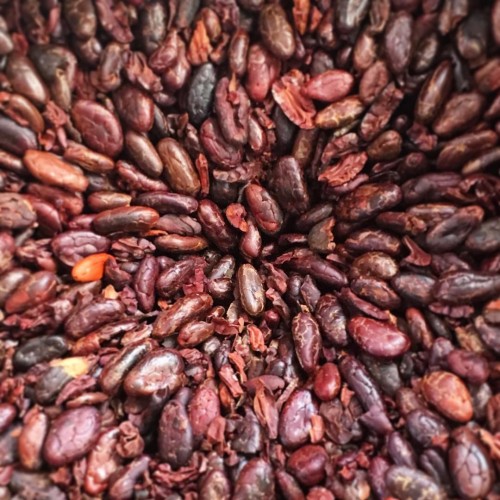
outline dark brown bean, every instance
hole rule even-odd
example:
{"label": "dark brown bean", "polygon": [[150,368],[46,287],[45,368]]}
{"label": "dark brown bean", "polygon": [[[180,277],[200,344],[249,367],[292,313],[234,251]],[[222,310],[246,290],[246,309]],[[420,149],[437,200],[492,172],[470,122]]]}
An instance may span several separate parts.
{"label": "dark brown bean", "polygon": [[330,401],[336,397],[340,390],[341,384],[340,374],[336,365],[332,363],[325,363],[315,374],[313,389],[316,396],[323,401]]}
{"label": "dark brown bean", "polygon": [[28,149],[37,149],[38,143],[35,133],[31,129],[21,126],[14,121],[2,115],[0,118],[0,147],[16,155],[23,155]]}
{"label": "dark brown bean", "polygon": [[244,466],[240,473],[236,482],[233,497],[234,500],[243,500],[250,499],[263,500],[275,497],[275,485],[273,469],[269,463],[262,458],[253,458]]}
{"label": "dark brown bean", "polygon": [[453,82],[453,75],[451,63],[448,61],[443,61],[428,78],[421,89],[416,104],[415,115],[418,120],[425,124],[431,123],[436,117],[447,98],[452,88]]}
{"label": "dark brown bean", "polygon": [[42,465],[42,450],[49,428],[49,419],[45,413],[36,407],[26,415],[21,433],[18,442],[18,447],[19,459],[25,469],[32,470],[38,470]]}
{"label": "dark brown bean", "polygon": [[281,158],[276,164],[272,173],[271,186],[281,206],[284,210],[293,214],[300,214],[308,210],[310,203],[309,195],[302,171],[298,162],[295,158],[290,156]]}
{"label": "dark brown bean", "polygon": [[388,22],[385,32],[384,41],[384,46],[389,64],[394,73],[399,74],[404,72],[410,62],[412,51],[412,42],[413,20],[410,14],[404,10],[394,15]]}
{"label": "dark brown bean", "polygon": [[66,334],[73,338],[79,338],[105,324],[121,318],[125,310],[124,304],[114,299],[101,299],[92,302],[82,307],[74,309],[71,315],[66,319],[65,326],[65,330]]}
{"label": "dark brown bean", "polygon": [[152,99],[143,91],[130,85],[122,85],[113,95],[113,100],[120,118],[124,121],[126,125],[137,132],[142,133],[148,132],[152,128],[154,119],[153,110],[154,103]]}
{"label": "dark brown bean", "polygon": [[328,457],[324,447],[317,445],[307,445],[293,452],[289,458],[287,464],[287,468],[290,473],[299,480],[299,482],[306,486],[313,486],[322,482],[325,476],[325,469]]}
{"label": "dark brown bean", "polygon": [[175,468],[185,465],[190,459],[193,452],[194,443],[193,432],[185,406],[178,400],[174,400],[168,402],[163,409],[160,419],[158,433],[158,447],[161,458]]}

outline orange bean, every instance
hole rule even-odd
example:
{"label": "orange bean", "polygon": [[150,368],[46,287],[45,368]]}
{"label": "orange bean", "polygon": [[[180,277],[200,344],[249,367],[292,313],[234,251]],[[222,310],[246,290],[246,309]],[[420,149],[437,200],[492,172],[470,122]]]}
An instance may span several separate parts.
{"label": "orange bean", "polygon": [[74,280],[80,282],[89,282],[99,280],[103,277],[105,264],[108,259],[115,259],[112,255],[105,253],[96,253],[88,256],[79,261],[73,268],[71,273]]}

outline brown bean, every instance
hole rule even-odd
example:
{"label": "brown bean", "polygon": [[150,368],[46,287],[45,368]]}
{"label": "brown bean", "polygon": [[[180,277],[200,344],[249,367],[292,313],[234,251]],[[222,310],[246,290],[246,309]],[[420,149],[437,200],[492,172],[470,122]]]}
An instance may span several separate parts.
{"label": "brown bean", "polygon": [[174,139],[167,138],[161,140],[157,145],[157,149],[164,166],[164,170],[167,181],[173,190],[181,194],[192,196],[196,196],[200,189],[200,182],[191,160],[186,150]]}
{"label": "brown bean", "polygon": [[262,281],[256,269],[250,264],[243,264],[238,270],[238,287],[241,303],[246,312],[252,316],[258,316],[263,312],[265,305],[265,296]]}
{"label": "brown bean", "polygon": [[73,191],[82,192],[86,190],[88,186],[88,181],[83,174],[80,169],[66,162],[59,157],[51,153],[33,150],[27,150],[23,159],[24,163],[32,175],[42,182],[52,186],[58,186]]}
{"label": "brown bean", "polygon": [[321,483],[326,474],[325,469],[327,462],[328,456],[324,448],[318,445],[307,445],[293,452],[290,456],[287,462],[287,470],[304,485],[309,487]]}
{"label": "brown bean", "polygon": [[99,104],[88,100],[79,100],[72,107],[71,115],[76,127],[82,135],[84,141],[91,149],[114,158],[121,152],[123,145],[123,134],[121,126],[115,115]]}
{"label": "brown bean", "polygon": [[175,333],[181,327],[188,322],[201,317],[207,313],[212,306],[213,301],[209,294],[198,293],[184,297],[178,300],[168,309],[159,314],[153,328],[153,336],[162,339]]}
{"label": "brown bean", "polygon": [[180,355],[176,352],[172,350],[161,348],[148,353],[129,371],[124,380],[123,386],[127,394],[134,397],[139,397],[150,396],[159,391],[167,391],[168,395],[174,394],[182,385],[184,381],[183,370],[184,372],[184,364]]}
{"label": "brown bean", "polygon": [[448,137],[464,131],[468,127],[472,126],[478,120],[485,105],[485,98],[479,93],[469,92],[471,93],[454,94],[447,102],[442,111],[433,124],[433,129],[436,134],[443,137]]}
{"label": "brown bean", "polygon": [[410,340],[402,331],[390,324],[381,322],[370,318],[366,318],[357,316],[349,320],[347,327],[349,333],[362,349],[367,351],[370,354],[379,357],[385,357],[390,358],[400,356],[410,348]]}
{"label": "brown bean", "polygon": [[313,389],[316,396],[323,401],[329,401],[335,398],[339,393],[341,385],[341,380],[339,371],[336,365],[332,363],[326,363],[315,373]]}
{"label": "brown bean", "polygon": [[93,226],[96,232],[100,234],[108,234],[120,231],[124,231],[141,232],[149,230],[159,220],[159,214],[154,209],[147,207],[119,207],[101,212],[93,219]]}
{"label": "brown bean", "polygon": [[58,284],[58,280],[54,273],[47,271],[40,271],[31,275],[27,280],[23,281],[19,287],[10,295],[5,304],[5,311],[10,314],[22,312],[29,308],[36,306],[54,298],[56,294],[56,288]]}
{"label": "brown bean", "polygon": [[318,324],[312,315],[308,313],[302,312],[295,316],[292,322],[292,333],[296,351],[301,367],[309,374],[315,371],[318,362],[320,351],[322,346],[320,333]]}
{"label": "brown bean", "polygon": [[27,199],[20,195],[15,193],[0,193],[0,228],[5,229],[24,229],[35,223],[37,216],[32,204]]}
{"label": "brown bean", "polygon": [[473,409],[471,397],[467,388],[460,378],[453,374],[445,371],[437,371],[425,376],[422,381],[422,392],[427,401],[436,407],[436,409],[446,417],[452,420],[463,423],[468,422],[473,416]]}
{"label": "brown bean", "polygon": [[140,361],[140,359],[152,349],[152,343],[147,341],[138,345],[128,345],[108,362],[103,369],[99,377],[99,383],[105,393],[111,395],[116,394],[128,372]]}
{"label": "brown bean", "polygon": [[81,406],[83,407],[67,410],[64,412],[52,422],[43,449],[43,454],[45,459],[51,466],[58,467],[71,463],[87,454],[96,442],[101,423],[101,416],[97,409],[89,406]]}
{"label": "brown bean", "polygon": [[268,4],[260,11],[259,22],[259,30],[265,44],[274,55],[280,59],[289,59],[295,51],[295,40],[292,28],[287,19],[285,10],[278,4]]}

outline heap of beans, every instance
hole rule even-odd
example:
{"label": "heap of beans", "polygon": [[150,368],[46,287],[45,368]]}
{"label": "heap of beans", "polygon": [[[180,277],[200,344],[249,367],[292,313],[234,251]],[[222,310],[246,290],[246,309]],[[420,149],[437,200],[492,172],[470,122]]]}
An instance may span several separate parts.
{"label": "heap of beans", "polygon": [[500,0],[0,0],[0,499],[92,499],[242,500],[497,499],[500,494],[500,205]]}

